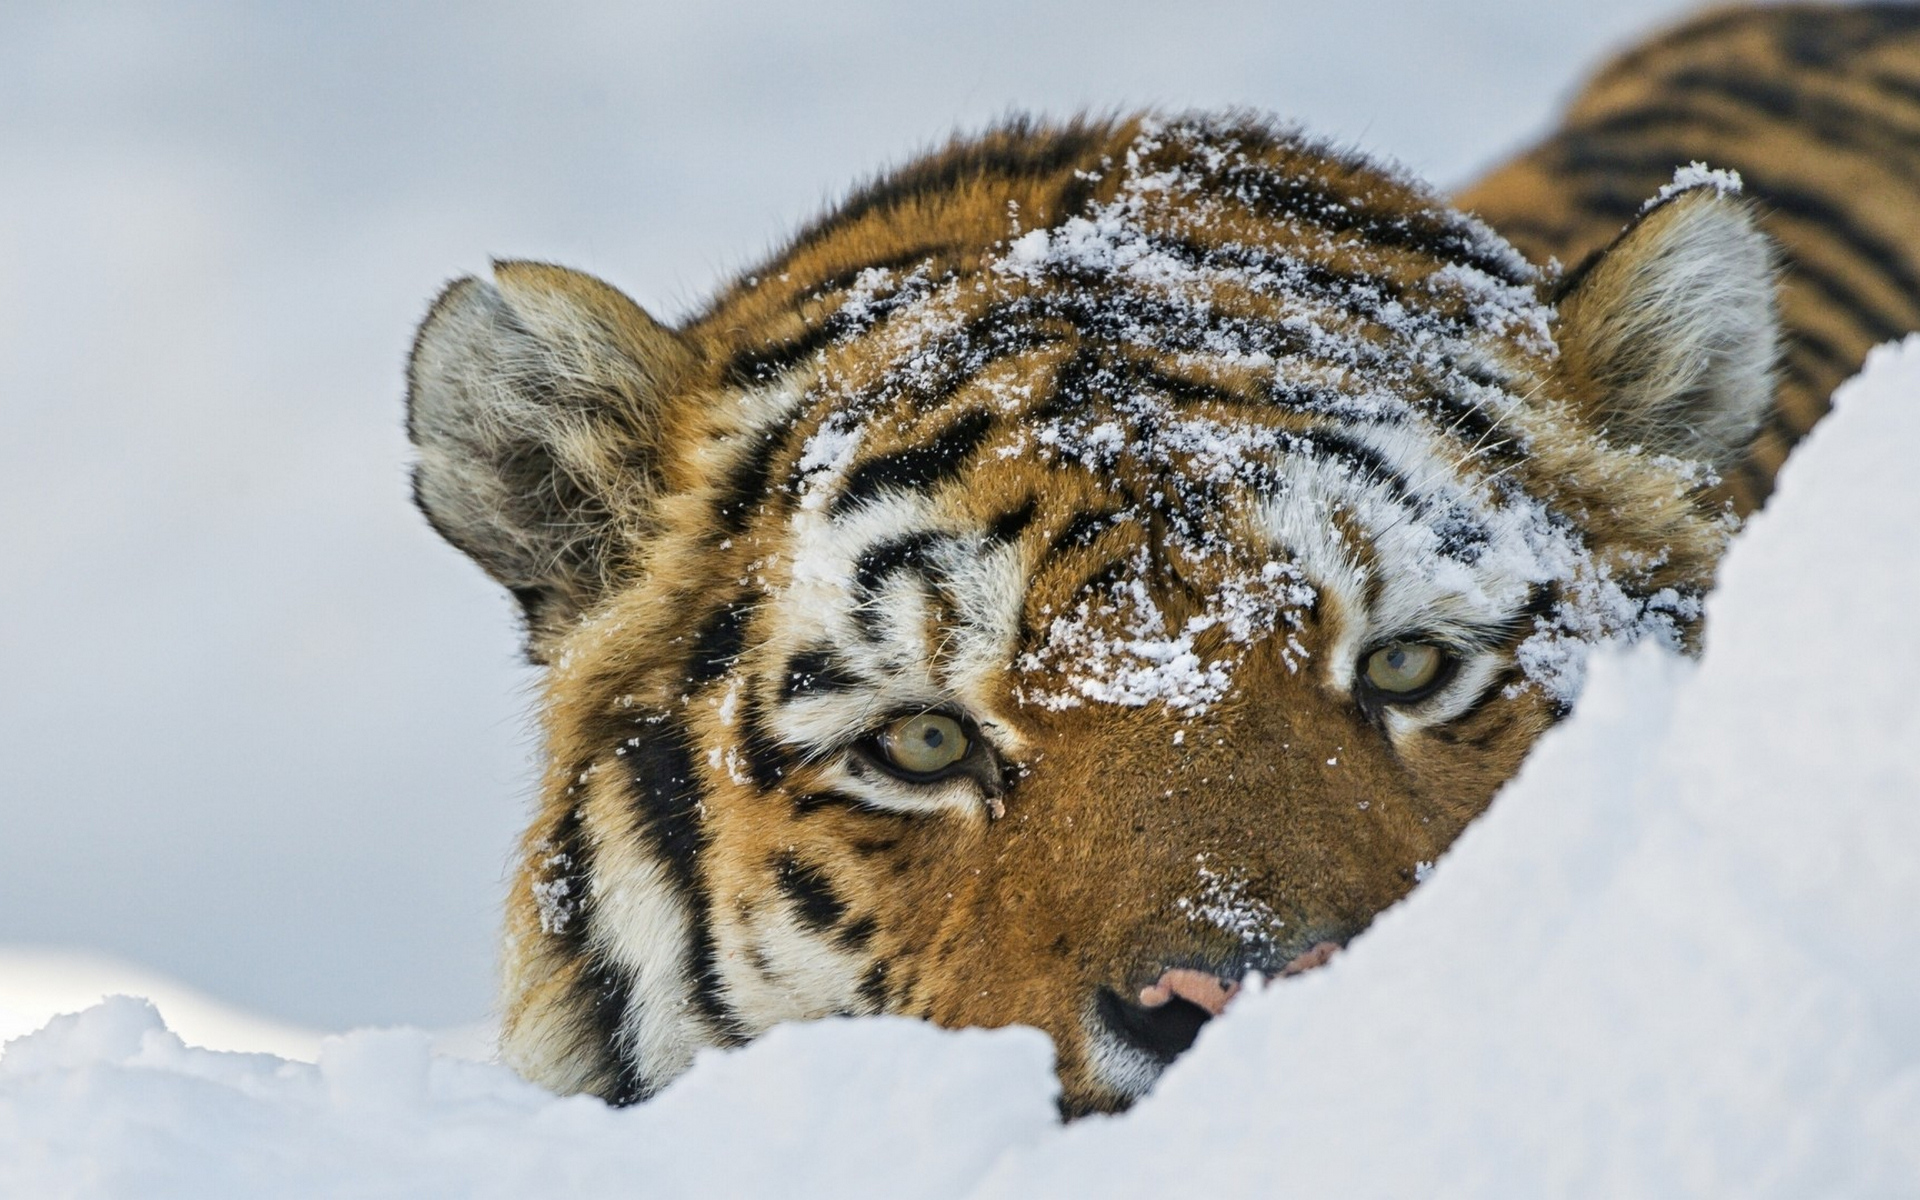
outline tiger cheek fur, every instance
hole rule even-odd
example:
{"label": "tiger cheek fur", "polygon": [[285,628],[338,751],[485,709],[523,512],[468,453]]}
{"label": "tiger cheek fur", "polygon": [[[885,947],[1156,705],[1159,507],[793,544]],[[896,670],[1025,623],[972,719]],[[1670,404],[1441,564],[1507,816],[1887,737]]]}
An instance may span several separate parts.
{"label": "tiger cheek fur", "polygon": [[[678,329],[663,326],[606,283],[555,266],[510,262],[448,288],[422,325],[409,371],[417,498],[432,524],[521,601],[530,657],[545,665],[546,776],[507,909],[503,1055],[533,1080],[626,1103],[653,1094],[706,1047],[738,1045],[783,1020],[886,1011],[960,1025],[1034,1024],[1054,1037],[1069,1113],[1120,1108],[1143,1092],[1246,971],[1280,975],[1321,962],[1412,887],[1571,703],[1585,646],[1605,639],[1697,645],[1701,599],[1733,525],[1719,473],[1751,504],[1767,482],[1747,450],[1757,428],[1805,418],[1807,375],[1775,410],[1777,249],[1724,178],[1703,174],[1613,217],[1569,218],[1568,247],[1617,230],[1579,269],[1543,275],[1490,229],[1399,174],[1244,116],[1004,128],[933,154],[860,191]],[[1804,14],[1785,9],[1730,28],[1748,53],[1759,29],[1792,38]],[[1493,208],[1541,191],[1532,165],[1479,192]],[[1722,17],[1672,41],[1674,56],[1711,52]],[[1814,335],[1801,296],[1785,330],[1796,356]],[[1878,8],[1865,35],[1920,37]]]}

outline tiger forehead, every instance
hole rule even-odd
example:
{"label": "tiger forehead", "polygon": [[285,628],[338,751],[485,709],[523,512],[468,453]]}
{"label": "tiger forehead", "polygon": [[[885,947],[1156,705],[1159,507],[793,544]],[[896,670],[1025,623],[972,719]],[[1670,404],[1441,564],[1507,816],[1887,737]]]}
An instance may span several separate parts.
{"label": "tiger forehead", "polygon": [[[1363,574],[1363,539],[1403,527],[1428,539],[1419,549],[1474,564],[1502,525],[1480,478],[1525,464],[1516,369],[1552,350],[1530,269],[1491,233],[1400,180],[1245,128],[1145,123],[1069,172],[1078,211],[1029,228],[1034,179],[980,180],[920,205],[922,241],[891,256],[860,218],[828,223],[765,288],[791,300],[786,339],[732,356],[725,373],[763,401],[769,424],[752,431],[721,503],[738,506],[753,489],[762,521],[749,536],[763,587],[784,592],[795,623],[832,644],[848,639],[834,612],[908,661],[939,658],[960,626],[983,630],[972,656],[1070,678],[1082,699],[1202,707],[1224,693],[1232,646],[1299,625],[1319,583]],[[793,287],[839,241],[873,260]],[[908,565],[925,595],[884,595]],[[1523,547],[1520,576],[1538,576],[1533,547]],[[994,234],[963,251],[955,231]],[[977,222],[980,205],[996,208],[993,228]]]}
{"label": "tiger forehead", "polygon": [[[1498,360],[1474,346],[1517,340],[1550,350],[1529,267],[1496,237],[1412,185],[1256,128],[1142,122],[1105,131],[1080,129],[1038,138],[1011,133],[948,153],[945,172],[922,166],[885,186],[852,201],[745,288],[730,294],[693,332],[727,330],[745,346],[712,352],[725,383],[765,387],[803,368],[813,377],[799,410],[778,413],[778,428],[753,430],[758,459],[783,460],[788,488],[838,455],[879,456],[857,474],[842,507],[897,478],[909,485],[965,460],[998,423],[1024,426],[1030,445],[996,447],[1003,456],[1029,451],[1110,471],[1117,452],[1155,431],[1169,400],[1212,422],[1300,432],[1333,419],[1405,420],[1409,397],[1452,411],[1462,431],[1483,434],[1499,415],[1481,385],[1496,377]],[[1220,441],[1192,421],[1167,428],[1163,445],[1201,453]],[[763,468],[762,489],[779,486],[778,472]]]}

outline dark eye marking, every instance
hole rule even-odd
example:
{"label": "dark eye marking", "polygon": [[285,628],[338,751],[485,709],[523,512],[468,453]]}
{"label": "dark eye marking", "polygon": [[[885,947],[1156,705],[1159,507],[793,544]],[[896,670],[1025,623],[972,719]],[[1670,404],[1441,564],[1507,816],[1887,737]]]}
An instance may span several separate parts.
{"label": "dark eye marking", "polygon": [[840,808],[855,811],[873,811],[862,799],[846,793],[832,790],[803,792],[792,798],[793,813],[797,817],[806,817],[817,811],[829,808]]}
{"label": "dark eye marking", "polygon": [[923,492],[958,473],[963,464],[984,439],[994,417],[985,409],[975,409],[963,415],[926,442],[869,460],[855,469],[830,508],[830,516],[839,517],[885,491]]}
{"label": "dark eye marking", "polygon": [[803,924],[816,931],[824,930],[837,924],[847,913],[847,904],[838,894],[830,880],[819,866],[802,861],[792,854],[775,856],[772,865],[777,886],[792,901],[796,914]]}

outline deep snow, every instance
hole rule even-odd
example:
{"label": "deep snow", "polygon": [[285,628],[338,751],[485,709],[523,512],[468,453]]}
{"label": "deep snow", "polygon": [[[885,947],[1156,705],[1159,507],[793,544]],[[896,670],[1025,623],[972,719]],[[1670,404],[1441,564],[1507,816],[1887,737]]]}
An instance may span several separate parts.
{"label": "deep snow", "polygon": [[497,1066],[433,1056],[424,1034],[368,1030],[324,1043],[318,1064],[186,1048],[141,1001],[116,999],[9,1044],[0,1062],[0,1196],[427,1195],[1200,1196],[1913,1196],[1920,1186],[1920,758],[1920,705],[1914,701],[1920,630],[1908,613],[1919,579],[1920,480],[1910,468],[1920,434],[1920,337],[1879,352],[1788,466],[1775,499],[1732,550],[1709,608],[1708,646],[1696,665],[1645,647],[1595,655],[1581,706],[1415,892],[1327,968],[1245,997],[1129,1115],[1054,1125],[1048,1046],[1033,1030],[949,1033],[890,1018],[783,1027],[743,1051],[709,1054],[656,1101],[630,1110],[547,1096]]}

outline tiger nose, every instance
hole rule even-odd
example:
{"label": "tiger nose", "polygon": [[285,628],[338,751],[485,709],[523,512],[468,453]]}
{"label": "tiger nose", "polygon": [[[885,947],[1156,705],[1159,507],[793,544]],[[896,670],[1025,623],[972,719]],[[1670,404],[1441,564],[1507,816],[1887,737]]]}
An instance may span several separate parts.
{"label": "tiger nose", "polygon": [[1141,989],[1138,998],[1139,1004],[1150,1009],[1158,1009],[1176,998],[1203,1009],[1209,1017],[1218,1016],[1241,988],[1239,983],[1227,981],[1207,972],[1188,968],[1169,969],[1153,984]]}
{"label": "tiger nose", "polygon": [[1164,971],[1157,981],[1139,990],[1137,1000],[1125,998],[1110,988],[1100,988],[1095,1002],[1102,1022],[1120,1039],[1164,1066],[1192,1045],[1202,1025],[1221,1012],[1240,989],[1239,984],[1198,969],[1176,968]]}
{"label": "tiger nose", "polygon": [[[1095,1001],[1102,1021],[1121,1039],[1164,1065],[1192,1046],[1201,1026],[1224,1011],[1241,989],[1241,984],[1209,971],[1184,967],[1165,969],[1156,981],[1139,990],[1136,1000],[1126,999],[1111,989],[1102,986]],[[1272,977],[1292,976],[1325,964],[1341,947],[1336,941],[1320,941],[1276,967],[1260,969],[1260,973]]]}

